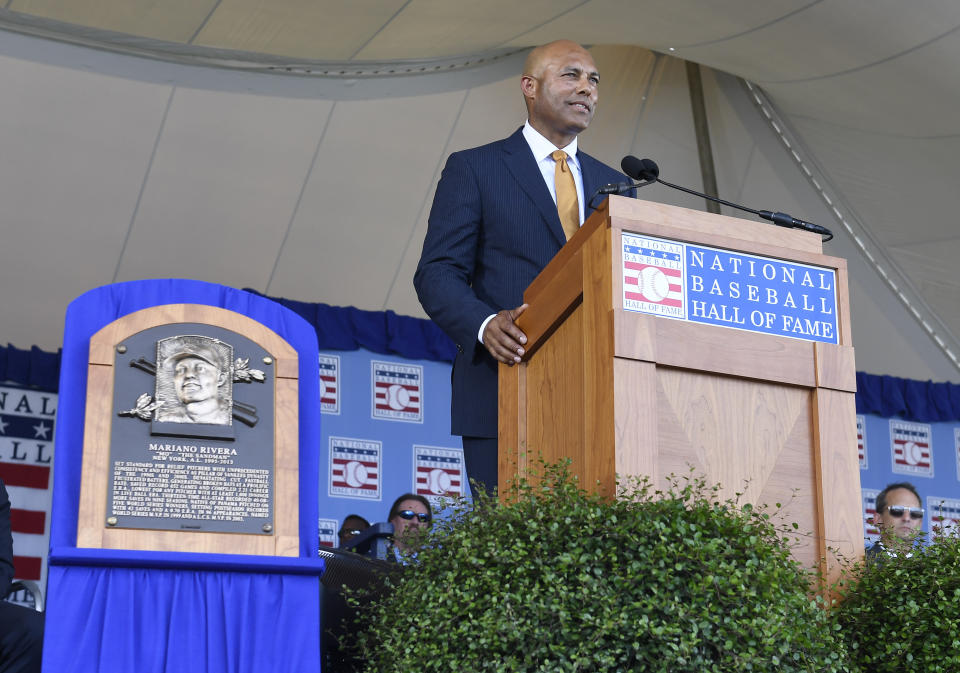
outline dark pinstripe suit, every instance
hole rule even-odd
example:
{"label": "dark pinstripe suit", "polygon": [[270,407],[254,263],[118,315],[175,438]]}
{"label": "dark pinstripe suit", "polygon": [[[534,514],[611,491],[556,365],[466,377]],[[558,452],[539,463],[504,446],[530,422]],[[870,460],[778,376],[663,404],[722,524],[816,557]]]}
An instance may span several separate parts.
{"label": "dark pinstripe suit", "polygon": [[[463,436],[497,437],[497,363],[477,339],[480,326],[489,315],[521,305],[524,290],[566,242],[555,204],[520,129],[507,139],[450,155],[439,181],[430,215],[422,254],[413,282],[426,313],[459,345],[452,375],[452,433]],[[627,177],[578,150],[586,200],[603,184],[627,181]],[[593,212],[587,205],[585,216]]]}

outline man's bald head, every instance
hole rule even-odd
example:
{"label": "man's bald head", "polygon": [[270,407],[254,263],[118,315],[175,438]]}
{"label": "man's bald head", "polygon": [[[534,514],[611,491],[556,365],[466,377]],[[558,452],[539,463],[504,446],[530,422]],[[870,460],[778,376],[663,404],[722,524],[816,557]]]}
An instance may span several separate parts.
{"label": "man's bald head", "polygon": [[523,72],[526,75],[531,75],[537,77],[541,77],[546,63],[560,55],[578,51],[586,55],[589,59],[589,52],[577,43],[569,40],[557,40],[534,48],[529,54],[525,62]]}
{"label": "man's bald head", "polygon": [[587,128],[593,116],[598,98],[599,75],[592,57],[580,44],[567,40],[558,40],[536,48],[528,55],[521,80],[521,86],[531,126],[559,148],[567,146],[582,131]]}

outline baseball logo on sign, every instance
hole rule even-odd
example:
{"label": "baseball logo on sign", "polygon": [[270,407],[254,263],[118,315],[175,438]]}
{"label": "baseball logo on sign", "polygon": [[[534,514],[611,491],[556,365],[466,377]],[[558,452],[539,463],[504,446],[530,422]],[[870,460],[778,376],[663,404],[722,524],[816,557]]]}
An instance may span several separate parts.
{"label": "baseball logo on sign", "polygon": [[685,318],[684,301],[684,290],[683,246],[677,243],[623,232],[622,239],[623,309],[676,318]]}
{"label": "baseball logo on sign", "polygon": [[380,500],[381,496],[382,446],[380,441],[337,437],[330,437],[330,481],[329,496]]}
{"label": "baseball logo on sign", "polygon": [[371,361],[372,393],[372,417],[379,419],[423,423],[423,366],[377,361]]}
{"label": "baseball logo on sign", "polygon": [[455,497],[464,495],[465,474],[463,454],[462,450],[445,448],[415,445],[413,448],[415,465],[414,492],[428,498],[435,506],[441,496]]}
{"label": "baseball logo on sign", "polygon": [[912,423],[898,420],[890,420],[891,451],[892,457],[892,472],[897,473],[928,477],[934,477],[932,440],[932,430],[929,424]]}
{"label": "baseball logo on sign", "polygon": [[325,414],[340,415],[340,356],[321,354],[319,358],[320,392],[321,412]]}

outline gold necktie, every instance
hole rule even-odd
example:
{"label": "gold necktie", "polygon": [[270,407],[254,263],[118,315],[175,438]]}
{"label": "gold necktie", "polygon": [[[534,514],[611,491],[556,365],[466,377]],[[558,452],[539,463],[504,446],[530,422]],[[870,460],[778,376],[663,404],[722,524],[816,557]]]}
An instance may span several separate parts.
{"label": "gold necktie", "polygon": [[567,154],[561,150],[556,150],[551,155],[555,162],[555,181],[556,197],[558,212],[567,241],[576,233],[580,226],[578,199],[575,182],[567,160]]}

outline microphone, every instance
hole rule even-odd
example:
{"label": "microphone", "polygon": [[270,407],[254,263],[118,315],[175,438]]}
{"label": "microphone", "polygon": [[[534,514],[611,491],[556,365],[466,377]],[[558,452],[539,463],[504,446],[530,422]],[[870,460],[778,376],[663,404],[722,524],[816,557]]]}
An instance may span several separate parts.
{"label": "microphone", "polygon": [[[591,208],[597,208],[593,203],[597,196],[603,195],[620,194],[624,192],[640,188],[654,183],[659,172],[657,165],[651,160],[646,159],[642,160],[634,160],[641,163],[646,162],[648,163],[643,165],[648,173],[651,166],[653,171],[652,177],[643,176],[639,177],[624,170],[627,175],[635,180],[642,180],[642,182],[616,183],[608,184],[601,187],[595,191],[589,200],[588,203]],[[627,158],[634,159],[632,156]]]}
{"label": "microphone", "polygon": [[773,212],[766,210],[756,210],[670,183],[659,179],[659,168],[655,162],[649,159],[640,159],[628,154],[621,162],[621,167],[624,173],[635,180],[646,180],[645,184],[658,182],[666,186],[740,210],[754,214],[779,226],[790,228],[798,228],[818,234],[824,237],[824,242],[832,240],[834,234],[828,229],[820,225],[795,218],[783,212]]}
{"label": "microphone", "polygon": [[631,155],[622,158],[621,165],[623,172],[633,179],[657,180],[659,176],[659,166],[652,160],[647,158],[639,159]]}

